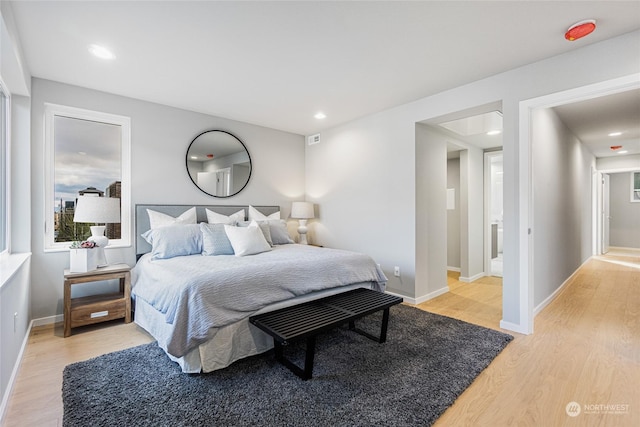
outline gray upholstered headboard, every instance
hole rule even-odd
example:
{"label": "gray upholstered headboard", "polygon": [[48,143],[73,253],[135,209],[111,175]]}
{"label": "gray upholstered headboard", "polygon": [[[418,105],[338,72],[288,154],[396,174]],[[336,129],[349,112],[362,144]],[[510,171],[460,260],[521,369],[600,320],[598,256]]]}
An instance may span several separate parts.
{"label": "gray upholstered headboard", "polygon": [[[197,222],[207,222],[207,218],[205,208],[220,214],[226,215],[230,215],[243,209],[245,213],[245,221],[248,217],[248,206],[234,205],[169,205],[147,204],[136,204],[135,219],[136,251],[136,256],[138,257],[150,251],[151,247],[148,242],[141,237],[142,234],[150,229],[149,219],[147,209],[149,209],[175,217],[180,215],[194,206],[196,206],[197,218]],[[274,213],[281,210],[279,206],[254,206],[257,210],[266,215]]]}

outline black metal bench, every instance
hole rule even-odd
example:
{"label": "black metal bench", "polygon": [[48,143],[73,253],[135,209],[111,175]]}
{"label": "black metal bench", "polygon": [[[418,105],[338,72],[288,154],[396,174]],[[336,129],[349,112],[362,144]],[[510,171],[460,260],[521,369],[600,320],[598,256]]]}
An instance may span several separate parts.
{"label": "black metal bench", "polygon": [[[349,329],[359,333],[379,343],[384,343],[386,338],[390,307],[403,301],[403,298],[363,288],[353,290],[274,311],[250,317],[249,322],[272,336],[274,340],[274,347],[276,359],[304,380],[312,378],[316,338],[318,334],[349,322]],[[380,336],[376,337],[355,327],[355,320],[383,309],[383,316]],[[283,356],[283,347],[296,340],[306,339],[306,346],[304,370]]]}

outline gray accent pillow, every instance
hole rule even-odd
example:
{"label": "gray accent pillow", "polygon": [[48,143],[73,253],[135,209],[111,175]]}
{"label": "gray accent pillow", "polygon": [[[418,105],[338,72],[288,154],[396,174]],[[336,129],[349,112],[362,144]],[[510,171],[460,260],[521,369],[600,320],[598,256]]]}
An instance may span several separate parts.
{"label": "gray accent pillow", "polygon": [[225,231],[224,224],[215,224],[199,223],[200,229],[202,236],[202,255],[208,256],[215,255],[234,255],[234,251],[230,241]]}
{"label": "gray accent pillow", "polygon": [[275,245],[290,244],[294,243],[290,236],[287,228],[286,221],[281,219],[282,220],[268,220],[269,225],[270,229],[271,238],[274,246]]}

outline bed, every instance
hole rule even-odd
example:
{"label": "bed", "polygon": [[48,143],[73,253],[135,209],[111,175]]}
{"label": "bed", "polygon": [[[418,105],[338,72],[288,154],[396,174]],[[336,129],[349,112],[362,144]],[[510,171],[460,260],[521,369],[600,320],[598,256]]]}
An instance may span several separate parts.
{"label": "bed", "polygon": [[[226,253],[213,255],[207,252],[207,229],[220,227],[205,224],[167,227],[160,230],[156,223],[153,228],[149,212],[168,218],[181,218],[190,212],[189,222],[194,220],[192,205],[136,205],[136,250],[138,261],[132,271],[132,294],[135,309],[134,322],[152,335],[170,358],[178,363],[184,373],[209,372],[223,368],[240,359],[267,351],[274,346],[271,337],[249,323],[248,317],[361,287],[383,291],[387,279],[374,261],[366,255],[353,252],[277,241],[275,232],[285,223],[272,217],[281,209],[277,206],[195,206],[195,223],[207,223],[213,214],[218,218],[237,218],[246,227],[250,211],[259,217],[260,229],[267,241],[270,237],[266,230],[271,226],[274,244],[260,253],[244,256]],[[159,233],[192,233],[195,237],[199,228],[205,237],[200,254],[194,249],[175,256],[159,257]],[[230,235],[238,229],[225,228]]]}

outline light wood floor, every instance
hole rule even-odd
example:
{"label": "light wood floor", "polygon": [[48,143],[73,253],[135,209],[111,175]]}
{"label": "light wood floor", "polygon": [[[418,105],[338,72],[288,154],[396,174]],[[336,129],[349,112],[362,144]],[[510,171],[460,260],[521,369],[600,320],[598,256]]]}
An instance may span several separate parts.
{"label": "light wood floor", "polygon": [[[514,334],[515,338],[493,362],[441,417],[434,426],[640,426],[640,255],[596,257],[584,265],[555,300],[535,318],[535,334],[527,336]],[[133,324],[124,325],[120,320],[108,324],[80,329],[68,338],[62,338],[62,326],[36,328],[32,331],[3,425],[8,426],[60,426],[62,422],[61,386],[63,368],[67,364],[151,341],[148,335]],[[501,318],[501,280],[497,278],[483,278],[471,284],[458,282],[456,275],[450,275],[449,280],[450,292],[418,306],[423,309],[496,329]],[[582,413],[575,417],[567,416],[566,407],[572,401],[581,405]],[[605,405],[617,405],[620,414],[606,413]],[[420,396],[416,396],[416,404],[420,404]]]}

